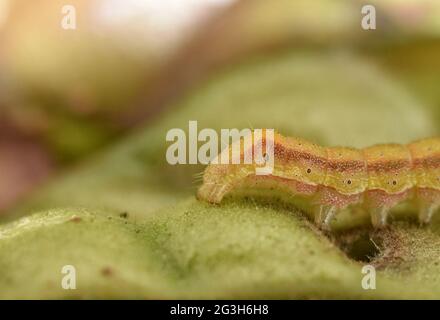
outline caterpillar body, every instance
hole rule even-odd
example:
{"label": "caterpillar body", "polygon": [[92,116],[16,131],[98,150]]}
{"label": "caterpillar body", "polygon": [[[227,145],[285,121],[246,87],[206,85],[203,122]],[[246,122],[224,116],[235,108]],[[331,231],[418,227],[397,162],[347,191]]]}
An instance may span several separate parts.
{"label": "caterpillar body", "polygon": [[[273,149],[273,171],[267,175],[255,175],[256,168],[261,165],[254,161],[249,164],[210,164],[206,169],[203,176],[203,183],[198,191],[197,198],[212,203],[220,203],[225,196],[237,190],[273,190],[286,193],[290,197],[297,197],[310,203],[311,212],[317,225],[323,229],[329,230],[332,219],[342,210],[352,206],[362,209],[370,215],[373,226],[382,227],[386,225],[388,214],[392,208],[403,202],[409,202],[417,207],[419,222],[429,223],[433,214],[440,206],[440,137],[423,139],[406,145],[394,144],[376,145],[362,149],[343,147],[323,147],[300,138],[288,137],[275,133],[272,138],[261,137],[260,142],[263,148],[270,145]],[[255,135],[254,142],[248,151],[241,144],[240,155],[242,160],[246,153],[255,153]],[[229,147],[221,152],[231,152]]]}

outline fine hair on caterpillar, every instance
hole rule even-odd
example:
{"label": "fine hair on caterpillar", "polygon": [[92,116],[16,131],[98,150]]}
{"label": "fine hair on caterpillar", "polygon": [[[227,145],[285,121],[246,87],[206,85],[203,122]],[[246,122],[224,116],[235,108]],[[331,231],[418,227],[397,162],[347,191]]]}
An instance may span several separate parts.
{"label": "fine hair on caterpillar", "polygon": [[[345,147],[323,147],[300,138],[288,137],[275,133],[272,138],[263,136],[261,142],[262,148],[272,147],[272,171],[265,175],[256,175],[256,170],[262,163],[240,164],[210,164],[204,172],[202,185],[197,192],[198,199],[213,203],[220,203],[224,197],[240,190],[250,192],[258,190],[285,194],[292,198],[298,198],[309,203],[316,224],[322,229],[329,230],[332,221],[340,211],[353,206],[364,209],[371,217],[371,222],[374,227],[384,227],[387,223],[387,218],[391,209],[404,202],[409,202],[417,208],[419,222],[424,224],[429,223],[434,213],[440,206],[440,137],[427,138],[404,145],[396,144],[382,144],[360,149]],[[242,150],[242,155],[253,150]],[[222,152],[230,152],[227,148]]]}

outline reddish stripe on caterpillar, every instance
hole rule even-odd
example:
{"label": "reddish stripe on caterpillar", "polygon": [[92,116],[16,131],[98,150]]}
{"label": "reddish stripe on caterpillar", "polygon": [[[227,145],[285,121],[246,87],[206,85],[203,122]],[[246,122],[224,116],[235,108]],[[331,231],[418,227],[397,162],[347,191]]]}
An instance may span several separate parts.
{"label": "reddish stripe on caterpillar", "polygon": [[[372,224],[376,227],[385,227],[390,209],[405,201],[410,201],[418,206],[418,216],[421,223],[429,223],[432,215],[440,206],[440,137],[423,139],[406,145],[388,144],[377,145],[361,149],[342,147],[323,147],[299,138],[285,137],[277,133],[273,137],[273,141],[267,141],[263,136],[259,142],[264,149],[267,144],[273,146],[273,172],[268,175],[255,175],[255,169],[262,165],[255,162],[251,164],[210,164],[204,172],[203,183],[197,192],[198,199],[213,203],[220,203],[225,196],[237,190],[273,190],[308,201],[311,205],[315,221],[322,229],[329,229],[331,221],[339,211],[353,205],[363,207],[371,216]],[[251,152],[242,148],[241,155]],[[222,152],[230,152],[230,149],[226,149]]]}

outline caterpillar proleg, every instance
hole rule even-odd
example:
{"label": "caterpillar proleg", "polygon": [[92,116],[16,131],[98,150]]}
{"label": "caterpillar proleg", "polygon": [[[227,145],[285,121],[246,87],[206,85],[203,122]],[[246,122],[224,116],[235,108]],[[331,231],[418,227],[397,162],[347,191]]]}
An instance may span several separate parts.
{"label": "caterpillar proleg", "polygon": [[[419,222],[429,223],[434,213],[440,206],[440,137],[423,139],[406,145],[394,144],[376,145],[362,149],[343,147],[323,147],[300,138],[286,137],[276,133],[268,144],[267,137],[262,137],[259,142],[262,146],[271,145],[273,149],[273,171],[267,175],[256,175],[257,161],[250,164],[210,164],[204,172],[203,183],[198,192],[198,199],[213,203],[220,203],[225,196],[237,190],[268,190],[285,193],[290,197],[297,197],[311,204],[312,212],[316,224],[323,229],[329,229],[332,219],[337,216],[339,211],[350,206],[360,207],[370,215],[372,224],[376,227],[386,226],[389,210],[406,200],[417,206]],[[241,149],[241,154],[254,151]],[[223,152],[231,152],[227,147]]]}

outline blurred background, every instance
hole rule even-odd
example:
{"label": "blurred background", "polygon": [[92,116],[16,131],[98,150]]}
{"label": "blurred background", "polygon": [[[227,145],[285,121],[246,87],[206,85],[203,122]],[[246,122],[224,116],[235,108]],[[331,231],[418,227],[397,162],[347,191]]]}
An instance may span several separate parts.
{"label": "blurred background", "polygon": [[[335,57],[350,68],[352,57],[359,57],[397,83],[402,92],[411,96],[410,102],[395,100],[396,105],[410,105],[417,111],[409,117],[418,118],[417,110],[422,108],[430,121],[416,121],[412,129],[415,135],[438,134],[440,119],[440,2],[436,0],[405,0],[367,1],[376,7],[377,30],[364,30],[361,26],[363,1],[221,0],[58,0],[0,0],[0,212],[5,212],[18,204],[47,182],[141,127],[148,127],[174,108],[187,95],[226,70],[236,70],[256,57],[282,57],[283,52],[303,52],[309,68],[301,76],[305,79],[301,85],[289,81],[277,82],[266,96],[275,95],[283,88],[289,92],[289,84],[302,92],[315,88],[307,75],[316,80],[326,74],[325,65],[316,62]],[[76,29],[65,30],[62,26],[64,5],[75,7]],[[326,113],[316,111],[301,133],[307,137],[313,126],[325,126]],[[294,74],[305,65],[300,63],[274,67],[274,73]],[[384,118],[395,131],[406,131],[405,124],[392,117]],[[356,78],[366,78],[371,75],[360,68],[355,70]],[[344,78],[329,80],[328,84],[342,81],[349,95],[350,78],[345,85]],[[389,133],[390,139],[406,141],[408,136]],[[237,107],[249,108],[244,97],[239,97]],[[393,94],[393,89],[379,85],[385,96]],[[259,78],[262,71],[255,70],[251,78]],[[392,114],[399,115],[399,107],[392,107]],[[304,98],[298,94],[290,103]],[[322,57],[314,61],[316,52]],[[321,92],[327,96],[325,84]],[[313,95],[320,95],[321,91],[313,91]],[[330,137],[326,142],[335,143]],[[272,100],[267,99],[267,108]],[[373,138],[362,141],[377,141]],[[302,115],[305,109],[298,109]],[[344,137],[351,134],[343,132]]]}
{"label": "blurred background", "polygon": [[[154,85],[194,35],[200,32],[201,26],[225,10],[233,2],[228,0],[174,0],[160,1],[152,0],[140,1],[88,0],[62,1],[44,0],[32,1],[0,0],[0,171],[2,176],[0,183],[0,210],[5,210],[60,169],[69,165],[118,138],[125,132],[160,111],[162,105],[144,102],[161,91],[158,97],[171,95],[176,86],[171,83],[166,88]],[[61,10],[66,4],[75,8],[76,30],[66,30],[62,28],[62,18],[68,13]]]}

